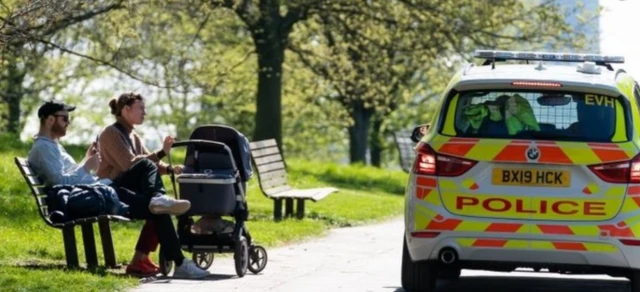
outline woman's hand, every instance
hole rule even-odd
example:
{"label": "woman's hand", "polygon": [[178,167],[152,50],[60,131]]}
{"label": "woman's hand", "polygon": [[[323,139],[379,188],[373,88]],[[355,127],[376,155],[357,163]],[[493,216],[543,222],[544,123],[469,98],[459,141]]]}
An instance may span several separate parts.
{"label": "woman's hand", "polygon": [[164,150],[165,154],[169,154],[171,150],[172,146],[174,142],[174,138],[170,136],[166,136],[163,143],[163,152]]}
{"label": "woman's hand", "polygon": [[88,148],[85,154],[85,158],[89,158],[91,156],[95,154],[97,154],[98,151],[97,146],[97,142],[93,142]]}
{"label": "woman's hand", "polygon": [[173,173],[176,175],[178,175],[182,173],[183,171],[183,165],[177,165],[173,166]]}
{"label": "woman's hand", "polygon": [[95,153],[90,155],[89,155],[83,166],[86,172],[92,172],[97,170],[101,161],[101,158],[99,153]]}

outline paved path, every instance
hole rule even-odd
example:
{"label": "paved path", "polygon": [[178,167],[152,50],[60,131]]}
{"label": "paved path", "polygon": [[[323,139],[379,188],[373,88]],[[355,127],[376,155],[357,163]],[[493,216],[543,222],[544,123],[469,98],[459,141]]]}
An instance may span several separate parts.
{"label": "paved path", "polygon": [[[249,272],[244,278],[237,278],[231,258],[216,258],[211,269],[212,276],[204,280],[161,279],[136,287],[135,292],[184,291],[196,292],[202,291],[226,292],[231,291],[308,292],[348,291],[353,292],[404,292],[400,285],[400,274],[402,239],[402,219],[398,218],[381,224],[332,230],[327,236],[295,245],[268,250],[269,260],[266,268],[260,275],[254,275]],[[605,276],[564,276],[542,273],[498,273],[464,270],[461,279],[456,282],[442,282],[438,284],[438,292],[458,292],[477,291],[478,287],[483,287],[484,291],[501,292],[531,292],[535,291],[580,292],[625,292],[630,290],[627,280]]]}

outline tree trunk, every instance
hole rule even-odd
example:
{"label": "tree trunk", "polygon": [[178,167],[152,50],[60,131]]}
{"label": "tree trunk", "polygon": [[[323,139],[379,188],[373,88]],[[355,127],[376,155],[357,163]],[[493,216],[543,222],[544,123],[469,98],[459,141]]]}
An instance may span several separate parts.
{"label": "tree trunk", "polygon": [[368,141],[368,132],[370,125],[373,110],[364,108],[363,101],[357,101],[352,106],[351,116],[354,123],[349,129],[350,147],[350,163],[366,163],[366,157]]}
{"label": "tree trunk", "polygon": [[0,70],[0,89],[0,95],[2,102],[7,105],[6,112],[2,113],[3,118],[6,122],[4,131],[14,134],[19,134],[21,129],[20,123],[21,109],[21,101],[24,95],[23,84],[25,72],[19,68],[18,59],[15,50],[6,50],[9,52],[5,52],[4,59],[6,66]]}
{"label": "tree trunk", "polygon": [[287,36],[281,36],[278,29],[278,24],[273,20],[263,22],[259,27],[259,32],[254,34],[254,42],[256,47],[258,58],[258,86],[256,102],[255,129],[253,137],[256,140],[275,138],[282,148],[282,119],[281,115],[282,81],[282,65],[284,61],[284,52],[287,40]]}
{"label": "tree trunk", "polygon": [[377,114],[374,118],[371,131],[370,142],[370,149],[371,165],[377,167],[381,167],[382,163],[383,143],[383,137],[381,131],[383,120]]}

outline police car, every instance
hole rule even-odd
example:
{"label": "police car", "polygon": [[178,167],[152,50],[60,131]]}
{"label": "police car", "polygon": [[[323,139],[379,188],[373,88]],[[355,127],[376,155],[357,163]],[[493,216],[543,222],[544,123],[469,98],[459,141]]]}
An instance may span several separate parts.
{"label": "police car", "polygon": [[640,292],[640,132],[640,90],[636,81],[625,71],[612,67],[625,61],[619,56],[481,50],[475,52],[475,57],[485,60],[480,66],[469,65],[454,76],[441,98],[441,102],[427,132],[416,145],[416,157],[405,195],[405,228],[402,267],[402,287],[409,291],[434,291],[436,279],[457,279],[461,269],[476,269],[507,271],[523,268],[561,273],[593,273],[630,278],[633,292]]}

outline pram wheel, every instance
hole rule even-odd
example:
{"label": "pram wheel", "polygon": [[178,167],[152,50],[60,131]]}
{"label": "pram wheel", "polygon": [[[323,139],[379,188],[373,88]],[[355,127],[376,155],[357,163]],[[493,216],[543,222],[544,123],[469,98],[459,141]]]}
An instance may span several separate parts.
{"label": "pram wheel", "polygon": [[201,252],[194,252],[192,255],[192,259],[200,269],[206,270],[210,268],[214,260],[214,255],[213,253]]}
{"label": "pram wheel", "polygon": [[266,266],[267,260],[268,259],[266,249],[259,245],[255,245],[250,247],[249,252],[249,263],[248,268],[253,274],[257,274],[263,270]]}
{"label": "pram wheel", "polygon": [[249,259],[248,254],[248,246],[246,238],[242,235],[236,244],[234,256],[236,273],[239,277],[243,277],[246,273],[248,266]]}
{"label": "pram wheel", "polygon": [[163,254],[162,250],[159,255],[159,264],[160,272],[163,276],[167,276],[171,271],[173,267],[173,261],[168,261]]}

